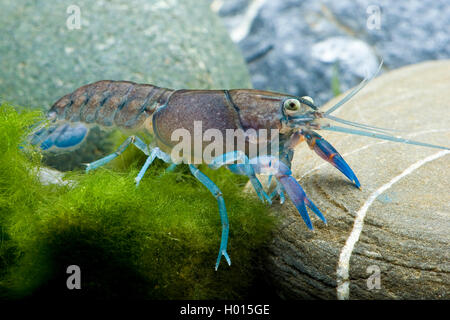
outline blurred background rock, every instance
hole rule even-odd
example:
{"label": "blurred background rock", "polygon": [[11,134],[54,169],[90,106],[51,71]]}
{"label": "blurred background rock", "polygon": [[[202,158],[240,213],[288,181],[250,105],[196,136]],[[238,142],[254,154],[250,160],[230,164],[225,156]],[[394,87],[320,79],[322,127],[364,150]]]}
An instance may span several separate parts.
{"label": "blurred background rock", "polygon": [[[70,0],[52,1],[38,0],[2,0],[0,6],[0,100],[28,107],[39,107],[47,110],[57,99],[83,85],[103,79],[132,81],[140,83],[150,83],[163,87],[201,89],[250,87],[249,75],[241,54],[230,38],[219,18],[211,12],[208,1],[188,0],[110,0],[106,1]],[[86,141],[77,151],[57,155],[47,154],[46,163],[61,170],[70,170],[95,160],[111,150],[113,142],[108,141],[109,134],[94,129]],[[69,29],[67,22],[74,13],[69,7],[75,5],[80,9],[80,29]]]}
{"label": "blurred background rock", "polygon": [[374,74],[381,58],[384,60],[384,71],[427,60],[445,59],[450,57],[450,35],[448,28],[450,21],[450,6],[448,0],[409,1],[363,0],[354,1],[350,0],[335,1],[329,0],[312,1],[300,0],[215,0],[211,2],[211,8],[221,16],[229,31],[232,38],[240,47],[248,63],[254,88],[269,89],[299,95],[310,95],[320,104],[327,102],[334,94],[332,88],[333,76],[337,76],[339,91],[344,91],[354,86],[367,74]]}
{"label": "blurred background rock", "polygon": [[[240,87],[249,85],[247,72],[240,54],[230,40],[219,19],[211,13],[207,2],[194,0],[135,0],[127,1],[119,0],[97,1],[80,0],[74,1],[66,0],[60,1],[2,0],[0,14],[0,96],[5,100],[25,106],[47,108],[60,97],[87,83],[105,79],[134,81],[141,83],[152,83],[163,87],[184,88]],[[70,30],[66,24],[71,14],[66,11],[72,4],[80,8],[80,29]]]}

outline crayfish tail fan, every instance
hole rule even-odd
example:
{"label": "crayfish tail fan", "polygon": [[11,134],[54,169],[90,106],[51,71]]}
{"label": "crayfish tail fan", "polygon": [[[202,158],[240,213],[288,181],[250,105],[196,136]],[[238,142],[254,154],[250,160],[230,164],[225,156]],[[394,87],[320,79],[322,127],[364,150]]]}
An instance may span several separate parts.
{"label": "crayfish tail fan", "polygon": [[87,136],[89,130],[83,123],[76,123],[56,122],[51,124],[48,126],[37,128],[31,135],[29,139],[32,145],[38,145],[43,150],[65,150],[74,148],[81,144]]}

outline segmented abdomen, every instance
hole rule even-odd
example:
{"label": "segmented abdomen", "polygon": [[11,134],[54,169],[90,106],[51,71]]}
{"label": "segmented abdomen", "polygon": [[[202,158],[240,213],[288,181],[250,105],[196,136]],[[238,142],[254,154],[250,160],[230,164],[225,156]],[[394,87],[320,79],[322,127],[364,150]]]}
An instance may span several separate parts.
{"label": "segmented abdomen", "polygon": [[104,126],[115,126],[126,129],[135,129],[140,127],[146,119],[154,112],[157,107],[166,103],[169,96],[174,90],[159,87],[147,84],[138,84],[133,82],[104,80],[80,87],[72,93],[60,98],[52,107],[49,111],[49,117],[55,117],[59,120],[66,120],[73,122],[95,123]]}

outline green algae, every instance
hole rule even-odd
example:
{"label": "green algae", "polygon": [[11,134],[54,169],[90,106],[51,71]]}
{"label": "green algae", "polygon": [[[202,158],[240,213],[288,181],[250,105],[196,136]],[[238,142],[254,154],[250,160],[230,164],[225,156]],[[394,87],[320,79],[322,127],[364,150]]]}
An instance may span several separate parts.
{"label": "green algae", "polygon": [[[255,276],[261,261],[259,253],[269,239],[276,221],[254,195],[242,192],[247,179],[232,174],[224,169],[217,170],[201,169],[222,189],[229,214],[230,230],[228,252],[233,263],[229,267],[223,258],[217,273],[214,268],[220,242],[221,228],[216,199],[189,172],[185,166],[180,166],[172,173],[164,173],[166,165],[159,161],[151,166],[137,189],[134,184],[134,179],[143,163],[144,158],[117,160],[116,166],[107,166],[86,174],[80,170],[66,173],[66,179],[72,182],[67,185],[41,185],[34,168],[39,168],[42,156],[38,150],[28,148],[20,149],[29,127],[41,117],[37,112],[19,111],[4,103],[0,109],[0,298],[7,299],[30,297],[71,297],[104,299],[117,298],[140,299],[231,299],[248,297],[248,292],[255,284]],[[81,290],[68,290],[66,286],[68,265],[78,265],[81,269]],[[127,168],[119,166],[126,162]]]}

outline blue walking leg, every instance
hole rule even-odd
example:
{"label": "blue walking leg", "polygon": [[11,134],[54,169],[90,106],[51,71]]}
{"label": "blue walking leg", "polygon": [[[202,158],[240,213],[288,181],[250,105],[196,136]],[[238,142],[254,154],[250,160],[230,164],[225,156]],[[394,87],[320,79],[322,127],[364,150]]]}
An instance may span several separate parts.
{"label": "blue walking leg", "polygon": [[[250,162],[247,156],[241,151],[234,151],[226,153],[225,153],[221,155],[214,158],[209,165],[212,169],[217,169],[222,166],[231,164],[236,161],[239,161],[246,165],[250,164]],[[241,168],[243,167],[238,167]]]}
{"label": "blue walking leg", "polygon": [[267,201],[270,205],[272,203],[270,198],[266,193],[263,188],[262,184],[256,176],[251,165],[241,164],[230,164],[232,165],[227,165],[228,169],[235,174],[244,175],[248,176],[255,190],[255,191],[262,202],[263,202]]}
{"label": "blue walking leg", "polygon": [[[275,177],[275,180],[276,186],[274,191],[270,194],[270,198],[272,199],[276,196],[279,195],[280,197],[280,202],[282,205],[285,201],[285,199],[284,190],[282,186]],[[272,177],[272,176],[273,175],[269,176]]]}
{"label": "blue walking leg", "polygon": [[[285,200],[285,196],[281,184],[275,179],[276,186],[274,191],[269,195],[270,199],[274,199],[278,194],[280,197],[280,203],[283,204]],[[271,182],[272,184],[273,175],[269,175],[267,183],[267,187],[270,188]]]}
{"label": "blue walking leg", "polygon": [[147,144],[140,139],[139,137],[135,136],[134,135],[134,139],[133,144],[145,154],[149,156],[150,150]]}
{"label": "blue walking leg", "polygon": [[138,186],[146,171],[156,157],[165,161],[165,162],[169,162],[171,157],[162,151],[157,147],[156,147],[154,148],[153,148],[150,154],[145,163],[141,169],[138,175],[135,179],[136,184],[136,188]]}
{"label": "blue walking leg", "polygon": [[270,198],[264,190],[262,185],[260,181],[257,178],[255,174],[250,172],[250,173],[246,175],[248,176],[255,190],[255,191],[262,202],[266,201],[270,204],[272,204],[271,198]]}
{"label": "blue walking leg", "polygon": [[267,187],[270,187],[272,181],[273,175],[269,175],[267,182]]}
{"label": "blue walking leg", "polygon": [[145,163],[143,167],[141,169],[138,175],[135,179],[136,187],[138,187],[140,182],[146,171],[151,164],[154,160],[156,156],[155,152],[152,151],[151,155],[147,158]]}
{"label": "blue walking leg", "polygon": [[222,255],[224,256],[228,264],[231,265],[231,261],[226,250],[227,250],[227,246],[229,229],[229,224],[225,204],[222,193],[218,187],[204,174],[196,167],[190,163],[189,167],[192,174],[210,191],[217,200],[221,219],[222,227],[222,233],[220,247],[218,257],[216,262],[215,269],[217,272]]}
{"label": "blue walking leg", "polygon": [[[213,159],[209,165],[211,168],[216,169],[223,165],[227,165],[230,170],[235,173],[240,174],[246,175],[249,177],[252,184],[259,198],[264,202],[264,199],[271,204],[271,200],[264,190],[260,182],[257,178],[254,170],[248,157],[241,151],[232,151],[224,154]],[[229,164],[236,161],[244,162],[242,164]]]}
{"label": "blue walking leg", "polygon": [[147,145],[140,139],[136,136],[130,136],[121,144],[115,152],[98,160],[91,163],[87,164],[86,168],[86,172],[97,168],[106,164],[124,152],[130,144],[133,144],[147,155],[149,155]]}

